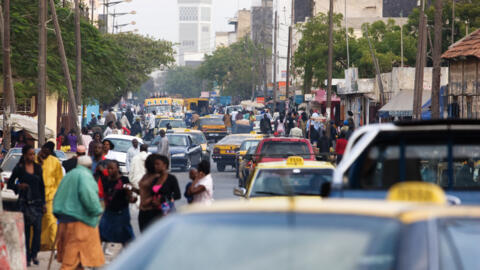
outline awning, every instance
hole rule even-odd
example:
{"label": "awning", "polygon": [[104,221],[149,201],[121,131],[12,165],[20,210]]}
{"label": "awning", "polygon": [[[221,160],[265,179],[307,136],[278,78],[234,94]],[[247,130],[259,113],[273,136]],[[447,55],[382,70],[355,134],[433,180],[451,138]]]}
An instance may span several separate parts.
{"label": "awning", "polygon": [[[15,131],[19,131],[24,130],[30,134],[35,140],[38,140],[38,123],[36,119],[29,116],[22,115],[16,114],[11,114],[10,117],[11,127]],[[49,128],[45,126],[45,135],[46,139],[55,139],[55,132]],[[3,130],[3,115],[0,115],[0,130]]]}
{"label": "awning", "polygon": [[[395,96],[385,105],[379,110],[381,117],[407,117],[413,115],[413,90],[402,90]],[[430,100],[431,96],[431,91],[427,90],[423,90],[422,97],[422,106]]]}
{"label": "awning", "polygon": [[[318,102],[319,103],[325,103],[327,99],[327,94],[326,90],[319,89],[321,90],[312,90],[312,92],[315,92],[315,97],[314,101]],[[331,101],[334,102],[340,102],[340,98],[334,93],[332,93],[331,97]]]}

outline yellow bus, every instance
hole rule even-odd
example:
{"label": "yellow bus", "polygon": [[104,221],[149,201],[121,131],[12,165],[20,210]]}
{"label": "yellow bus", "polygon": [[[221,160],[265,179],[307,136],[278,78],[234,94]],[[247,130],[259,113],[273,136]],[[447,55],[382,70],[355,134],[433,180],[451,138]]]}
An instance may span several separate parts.
{"label": "yellow bus", "polygon": [[209,109],[209,99],[207,98],[188,98],[184,100],[184,107],[185,107],[187,111],[194,111],[203,116],[209,114],[208,107]]}
{"label": "yellow bus", "polygon": [[171,113],[181,113],[183,108],[184,102],[184,100],[180,98],[175,98],[164,97],[160,98],[151,98],[145,99],[144,104],[145,110],[147,113],[151,113],[154,111],[159,115]]}

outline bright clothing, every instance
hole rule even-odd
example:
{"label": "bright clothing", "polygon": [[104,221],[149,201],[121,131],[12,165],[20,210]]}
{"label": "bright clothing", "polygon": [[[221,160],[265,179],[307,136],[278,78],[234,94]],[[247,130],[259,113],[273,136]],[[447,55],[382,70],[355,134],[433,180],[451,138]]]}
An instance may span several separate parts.
{"label": "bright clothing", "polygon": [[135,188],[139,188],[138,184],[146,172],[145,165],[145,161],[147,157],[148,157],[150,153],[142,151],[138,154],[131,159],[129,174],[129,179],[131,183]]}
{"label": "bright clothing", "polygon": [[209,205],[213,203],[213,180],[211,176],[211,174],[209,174],[204,177],[197,182],[194,187],[203,186],[205,187],[205,191],[202,192],[194,195],[193,202],[194,203],[198,203],[202,204]]}
{"label": "bright clothing", "polygon": [[42,165],[43,177],[45,188],[46,213],[43,215],[42,222],[41,245],[41,250],[52,250],[54,246],[57,228],[57,220],[53,214],[52,207],[53,200],[62,179],[63,175],[62,167],[60,161],[54,156],[50,155],[44,160]]}

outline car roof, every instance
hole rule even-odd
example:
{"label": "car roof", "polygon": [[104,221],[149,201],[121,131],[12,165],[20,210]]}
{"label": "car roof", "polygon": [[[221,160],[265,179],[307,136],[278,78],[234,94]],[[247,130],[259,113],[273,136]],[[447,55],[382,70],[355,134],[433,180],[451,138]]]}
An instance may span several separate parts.
{"label": "car roof", "polygon": [[132,141],[133,139],[137,139],[138,142],[143,144],[143,140],[140,138],[134,136],[118,134],[110,134],[103,139],[117,139],[128,140]]}
{"label": "car roof", "polygon": [[423,203],[400,202],[396,202],[373,200],[328,199],[324,199],[317,197],[298,196],[296,197],[265,197],[246,200],[231,200],[216,202],[209,206],[195,205],[195,204],[180,208],[182,214],[215,213],[288,213],[292,212],[310,214],[328,214],[351,215],[379,217],[395,219],[403,223],[408,224],[439,218],[480,218],[480,207],[472,206],[459,206],[439,205]]}
{"label": "car roof", "polygon": [[308,140],[303,138],[299,138],[285,137],[268,137],[263,139],[264,142],[269,141],[281,141],[298,142],[308,142]]}
{"label": "car roof", "polygon": [[330,162],[320,161],[309,161],[307,160],[303,161],[303,165],[294,164],[291,165],[287,164],[287,160],[282,160],[284,161],[266,162],[262,163],[262,162],[258,163],[257,168],[260,169],[274,169],[289,168],[293,169],[298,168],[318,168],[329,169],[333,169],[335,168]]}

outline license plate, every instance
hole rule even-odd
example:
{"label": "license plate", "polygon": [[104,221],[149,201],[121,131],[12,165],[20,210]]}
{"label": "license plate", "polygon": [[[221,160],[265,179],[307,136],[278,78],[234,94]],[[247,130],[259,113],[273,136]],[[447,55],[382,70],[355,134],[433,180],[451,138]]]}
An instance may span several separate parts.
{"label": "license plate", "polygon": [[218,136],[220,134],[214,133],[209,134],[212,136]]}
{"label": "license plate", "polygon": [[235,153],[235,150],[227,150],[226,153]]}

